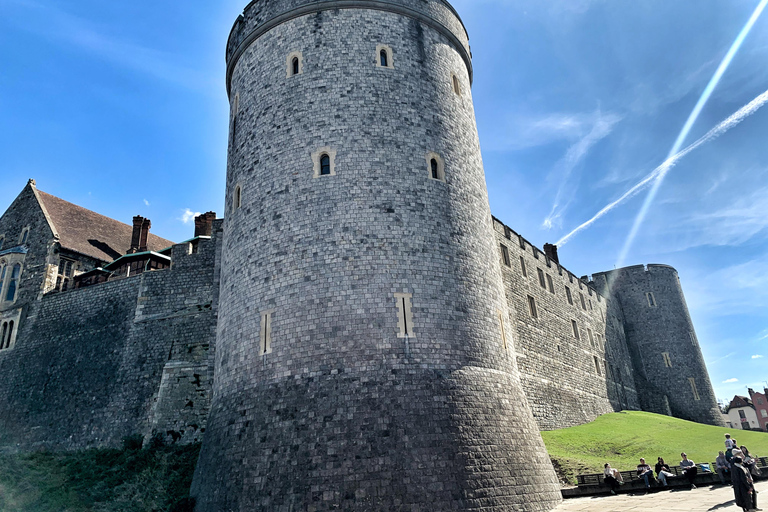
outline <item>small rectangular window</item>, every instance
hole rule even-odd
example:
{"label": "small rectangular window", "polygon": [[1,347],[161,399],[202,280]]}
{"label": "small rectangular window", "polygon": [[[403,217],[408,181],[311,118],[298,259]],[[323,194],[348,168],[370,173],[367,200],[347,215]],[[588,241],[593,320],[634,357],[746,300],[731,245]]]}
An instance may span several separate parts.
{"label": "small rectangular window", "polygon": [[505,266],[510,267],[511,267],[511,264],[509,252],[508,248],[503,244],[500,244],[502,259]]}
{"label": "small rectangular window", "polygon": [[653,293],[649,292],[645,295],[647,295],[647,298],[649,307],[656,307],[656,302]]}
{"label": "small rectangular window", "polygon": [[593,356],[595,366],[597,375],[600,376],[602,375],[600,365],[599,359],[595,356]]}
{"label": "small rectangular window", "polygon": [[547,280],[549,292],[553,294],[555,293],[554,285],[552,277],[548,274],[547,275]]}
{"label": "small rectangular window", "polygon": [[764,418],[768,418],[768,410],[767,412],[764,408],[762,411],[761,409],[761,416]]}
{"label": "small rectangular window", "polygon": [[574,304],[572,295],[571,291],[569,287],[565,286],[565,288],[567,299],[570,305],[572,305]]}
{"label": "small rectangular window", "polygon": [[528,303],[530,316],[534,318],[538,318],[537,310],[535,300],[532,296],[528,296]]}
{"label": "small rectangular window", "polygon": [[688,378],[691,387],[694,400],[699,401],[701,400],[699,393],[696,386],[695,378]]}
{"label": "small rectangular window", "polygon": [[272,319],[274,310],[261,312],[260,339],[260,349],[261,355],[272,353]]}
{"label": "small rectangular window", "polygon": [[746,415],[744,411],[743,410],[739,410],[739,415],[742,420],[746,420]]}
{"label": "small rectangular window", "polygon": [[669,353],[662,353],[663,358],[665,366],[665,367],[669,368],[673,367],[672,366],[670,355]]}
{"label": "small rectangular window", "polygon": [[412,294],[402,293],[396,293],[394,295],[396,302],[398,318],[398,338],[414,338],[413,325],[412,302]]}
{"label": "small rectangular window", "polygon": [[586,311],[586,306],[585,299],[583,293],[579,292],[580,300],[582,308],[582,309]]}
{"label": "small rectangular window", "polygon": [[574,320],[572,320],[572,326],[573,334],[576,340],[580,340],[580,336],[578,326],[576,321]]}
{"label": "small rectangular window", "polygon": [[546,284],[545,280],[544,273],[540,268],[537,268],[537,270],[540,286],[545,289],[546,289]]}
{"label": "small rectangular window", "polygon": [[588,334],[589,342],[590,340],[590,345],[595,349],[597,348],[595,344],[595,339],[594,341],[593,333],[589,327],[587,330]]}
{"label": "small rectangular window", "polygon": [[525,261],[523,256],[520,256],[520,260],[522,276],[525,277],[527,277],[527,270]]}
{"label": "small rectangular window", "polygon": [[587,302],[589,302],[589,309],[592,310],[593,310],[593,304],[591,300],[591,299]]}
{"label": "small rectangular window", "polygon": [[508,350],[504,318],[504,314],[502,311],[498,311],[498,316],[500,327],[501,336],[504,349]]}

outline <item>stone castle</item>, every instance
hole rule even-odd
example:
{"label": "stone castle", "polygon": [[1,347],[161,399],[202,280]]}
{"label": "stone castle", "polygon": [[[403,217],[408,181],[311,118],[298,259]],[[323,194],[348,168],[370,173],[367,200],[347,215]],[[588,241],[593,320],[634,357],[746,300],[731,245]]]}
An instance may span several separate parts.
{"label": "stone castle", "polygon": [[0,219],[0,449],[20,451],[115,446],[126,436],[160,437],[169,443],[203,442],[192,491],[199,511],[356,511],[551,510],[560,499],[558,482],[538,432],[581,424],[611,411],[644,410],[711,424],[723,424],[676,270],[664,265],[635,266],[578,278],[561,265],[554,245],[539,250],[490,213],[471,94],[472,66],[467,34],[455,10],[444,0],[254,0],[236,21],[227,46],[227,83],[231,112],[225,219],[209,212],[196,218],[194,237],[177,244],[150,234],[151,221],[137,216],[129,226],[41,192],[32,179]]}

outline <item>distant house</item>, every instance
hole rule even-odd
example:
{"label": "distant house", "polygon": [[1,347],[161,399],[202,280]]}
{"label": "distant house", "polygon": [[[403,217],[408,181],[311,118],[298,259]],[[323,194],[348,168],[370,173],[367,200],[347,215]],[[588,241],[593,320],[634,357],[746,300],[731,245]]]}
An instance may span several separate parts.
{"label": "distant house", "polygon": [[753,404],[759,425],[761,430],[768,431],[768,388],[764,388],[763,393],[756,392],[752,389],[748,390]]}
{"label": "distant house", "polygon": [[751,398],[749,397],[736,395],[730,403],[727,409],[728,422],[732,428],[746,430],[763,430],[761,423],[758,418],[758,414]]}

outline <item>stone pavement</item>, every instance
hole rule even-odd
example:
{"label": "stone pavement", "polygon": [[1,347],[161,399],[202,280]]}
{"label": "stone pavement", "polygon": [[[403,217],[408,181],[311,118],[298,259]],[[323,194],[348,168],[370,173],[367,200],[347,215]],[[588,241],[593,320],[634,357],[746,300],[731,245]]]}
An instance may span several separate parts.
{"label": "stone pavement", "polygon": [[[552,512],[615,512],[648,511],[658,510],[668,512],[684,511],[689,512],[741,512],[741,508],[735,506],[733,491],[731,486],[717,486],[711,487],[701,487],[695,490],[679,490],[655,492],[644,495],[623,495],[568,499]],[[758,505],[768,511],[768,482],[763,481],[756,484],[758,492]]]}

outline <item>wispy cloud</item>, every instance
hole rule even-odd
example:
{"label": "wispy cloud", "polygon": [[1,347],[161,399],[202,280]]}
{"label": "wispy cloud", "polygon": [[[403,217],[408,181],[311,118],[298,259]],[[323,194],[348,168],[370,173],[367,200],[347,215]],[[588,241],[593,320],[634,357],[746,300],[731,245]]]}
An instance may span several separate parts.
{"label": "wispy cloud", "polygon": [[760,359],[764,357],[763,355],[754,355],[750,358],[754,360],[755,359]]}
{"label": "wispy cloud", "polygon": [[183,223],[188,224],[188,223],[193,221],[195,217],[196,217],[202,214],[199,212],[193,212],[191,209],[187,208],[185,210],[184,208],[182,215],[178,220],[181,220]]}
{"label": "wispy cloud", "polygon": [[724,384],[734,383],[739,382],[739,379],[737,378],[730,378],[732,379],[728,379],[722,382]]}
{"label": "wispy cloud", "polygon": [[[102,29],[98,29],[88,21],[48,3],[43,3],[33,0],[4,0],[5,8],[18,7],[16,13],[11,19],[16,19],[18,28],[51,40],[59,44],[63,43],[77,47],[96,57],[121,67],[127,68],[176,85],[188,88],[203,88],[212,90],[220,85],[218,81],[214,81],[202,71],[181,65],[178,56],[166,52],[118,39]],[[34,19],[36,23],[29,23],[29,19]]]}
{"label": "wispy cloud", "polygon": [[146,206],[150,206],[150,202],[146,199],[143,200],[143,201]]}
{"label": "wispy cloud", "polygon": [[569,147],[565,155],[556,165],[550,176],[559,182],[557,193],[550,212],[543,222],[543,227],[550,229],[559,223],[560,219],[572,200],[576,191],[575,180],[571,179],[574,172],[582,162],[594,145],[606,137],[612,132],[615,125],[621,120],[621,116],[613,113],[602,114],[599,110],[594,113],[593,124],[589,132]]}

